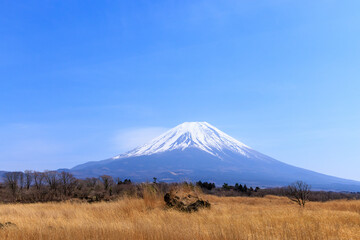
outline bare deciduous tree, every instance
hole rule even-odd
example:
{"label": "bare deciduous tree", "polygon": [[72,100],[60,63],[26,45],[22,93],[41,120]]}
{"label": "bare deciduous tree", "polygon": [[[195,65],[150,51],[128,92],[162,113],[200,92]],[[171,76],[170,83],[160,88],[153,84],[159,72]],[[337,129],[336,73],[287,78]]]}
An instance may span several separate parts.
{"label": "bare deciduous tree", "polygon": [[288,186],[287,191],[288,189],[288,197],[293,201],[299,204],[299,206],[305,207],[305,205],[308,200],[310,193],[311,186],[302,181],[298,181]]}
{"label": "bare deciduous tree", "polygon": [[63,171],[59,174],[61,187],[62,187],[63,193],[66,197],[67,196],[71,195],[76,185],[77,180],[71,173]]}
{"label": "bare deciduous tree", "polygon": [[29,170],[26,170],[24,173],[24,178],[26,190],[29,190],[33,180],[33,172]]}
{"label": "bare deciduous tree", "polygon": [[99,181],[99,179],[94,177],[90,178],[86,178],[85,181],[84,180],[86,186],[90,188],[94,188]]}
{"label": "bare deciduous tree", "polygon": [[58,180],[58,172],[54,171],[45,171],[44,174],[44,178],[46,182],[49,186],[51,190],[55,190],[56,192],[58,185],[59,181]]}
{"label": "bare deciduous tree", "polygon": [[103,182],[105,192],[109,192],[110,196],[112,195],[112,187],[111,187],[114,183],[114,182],[112,177],[107,175],[103,175],[100,177],[102,182]]}
{"label": "bare deciduous tree", "polygon": [[19,187],[19,183],[20,177],[21,172],[7,172],[6,174],[5,172],[4,179],[5,185],[9,188],[14,198],[16,199],[17,193]]}
{"label": "bare deciduous tree", "polygon": [[110,185],[114,184],[113,183],[113,178],[110,176],[106,175],[102,175],[100,178],[101,178],[101,180],[103,183],[105,191],[107,191],[109,189]]}
{"label": "bare deciduous tree", "polygon": [[25,185],[25,181],[24,174],[23,172],[19,172],[19,186],[21,191],[23,189]]}
{"label": "bare deciduous tree", "polygon": [[34,171],[32,175],[33,175],[34,183],[35,186],[37,190],[40,190],[42,187],[44,179],[44,173],[40,172]]}

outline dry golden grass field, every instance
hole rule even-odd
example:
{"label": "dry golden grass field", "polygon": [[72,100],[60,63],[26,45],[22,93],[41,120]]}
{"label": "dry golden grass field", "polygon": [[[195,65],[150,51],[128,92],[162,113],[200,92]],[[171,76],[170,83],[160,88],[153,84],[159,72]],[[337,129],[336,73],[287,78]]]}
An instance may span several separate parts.
{"label": "dry golden grass field", "polygon": [[282,197],[269,196],[262,198],[234,197],[220,197],[205,195],[201,196],[212,203],[211,210],[203,210],[193,213],[185,213],[174,210],[166,210],[161,197],[126,198],[112,202],[104,202],[91,204],[75,202],[0,205],[0,223],[11,222],[17,225],[0,228],[0,239],[27,239],[31,240],[46,239],[137,239],[230,239],[360,239],[360,201],[332,201],[323,203],[311,202],[303,209],[287,199]]}

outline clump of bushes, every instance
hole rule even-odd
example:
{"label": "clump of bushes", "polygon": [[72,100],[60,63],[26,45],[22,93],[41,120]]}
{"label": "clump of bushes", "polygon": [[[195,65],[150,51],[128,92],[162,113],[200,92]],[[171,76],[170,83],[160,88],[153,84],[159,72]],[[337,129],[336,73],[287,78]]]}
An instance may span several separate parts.
{"label": "clump of bushes", "polygon": [[252,193],[256,193],[261,189],[258,187],[252,188],[254,187],[248,187],[245,183],[244,185],[236,183],[236,184],[232,186],[233,185],[229,185],[226,183],[224,183],[221,189],[224,193],[224,191],[227,192],[231,191],[235,193],[235,195],[245,195],[250,196],[254,194]]}
{"label": "clump of bushes", "polygon": [[215,188],[215,183],[211,183],[199,181],[197,183],[196,181],[196,186],[200,187],[202,189],[211,190]]}

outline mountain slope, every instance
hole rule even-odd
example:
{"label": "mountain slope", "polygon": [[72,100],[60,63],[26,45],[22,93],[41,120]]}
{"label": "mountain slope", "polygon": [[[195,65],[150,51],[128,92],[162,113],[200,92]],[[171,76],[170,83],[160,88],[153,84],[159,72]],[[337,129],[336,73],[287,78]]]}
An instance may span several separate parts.
{"label": "mountain slope", "polygon": [[264,187],[283,186],[297,180],[303,180],[309,183],[316,189],[352,191],[360,191],[360,182],[342,179],[318,173],[289,165],[262,154],[254,150],[205,122],[186,122],[168,131],[145,145],[128,152],[103,161],[90,162],[74,167],[71,171],[79,177],[96,176],[105,174],[125,178],[130,178],[134,181],[147,181],[155,177],[163,181],[210,181],[220,184],[226,182],[230,184],[237,182]]}

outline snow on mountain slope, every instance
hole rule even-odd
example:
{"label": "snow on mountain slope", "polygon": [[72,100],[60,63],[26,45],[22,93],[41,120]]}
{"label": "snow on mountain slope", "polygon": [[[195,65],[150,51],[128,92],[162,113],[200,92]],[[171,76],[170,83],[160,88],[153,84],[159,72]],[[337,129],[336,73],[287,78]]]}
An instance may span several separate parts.
{"label": "snow on mountain slope", "polygon": [[149,143],[144,145],[124,154],[116,156],[113,159],[154,154],[178,149],[183,150],[187,148],[197,148],[221,159],[221,155],[225,150],[237,153],[247,157],[252,153],[251,148],[233,138],[206,122],[185,122],[171,129],[160,136],[154,139]]}

